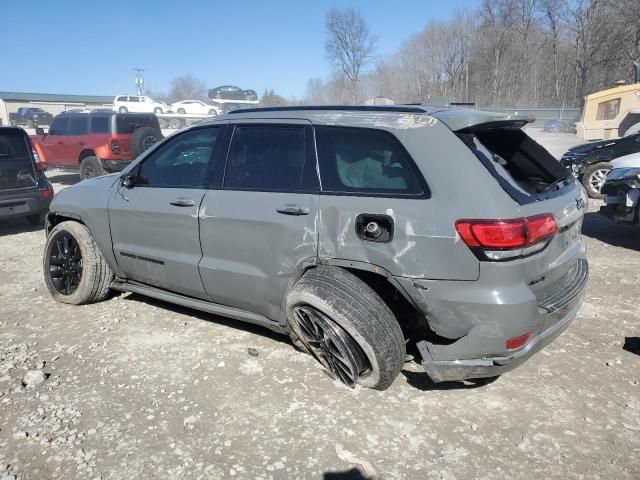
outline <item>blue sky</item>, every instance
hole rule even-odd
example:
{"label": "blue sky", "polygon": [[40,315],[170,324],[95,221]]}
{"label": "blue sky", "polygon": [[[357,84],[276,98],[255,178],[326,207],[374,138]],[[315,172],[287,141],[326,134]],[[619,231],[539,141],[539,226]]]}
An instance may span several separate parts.
{"label": "blue sky", "polygon": [[448,19],[456,8],[469,9],[477,5],[477,0],[325,1],[292,0],[244,1],[132,1],[110,0],[106,2],[72,1],[41,2],[0,0],[3,40],[0,91],[111,95],[135,92],[133,67],[145,68],[146,87],[155,91],[168,91],[171,78],[183,74],[191,74],[202,80],[210,88],[223,84],[235,84],[245,89],[253,88],[260,93],[267,87],[282,95],[300,97],[304,95],[308,78],[327,77],[330,67],[324,55],[325,13],[332,7],[342,8],[353,7],[361,12],[379,38],[378,53],[383,55],[393,52],[410,35],[421,30],[429,20]]}

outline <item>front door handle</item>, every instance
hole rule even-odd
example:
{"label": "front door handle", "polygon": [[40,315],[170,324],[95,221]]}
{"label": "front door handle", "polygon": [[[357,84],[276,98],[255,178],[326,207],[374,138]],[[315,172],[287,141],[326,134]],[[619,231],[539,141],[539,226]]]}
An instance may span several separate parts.
{"label": "front door handle", "polygon": [[298,206],[294,205],[290,205],[288,206],[282,207],[275,210],[279,213],[286,215],[298,216],[303,215],[308,215],[309,213],[309,209],[304,209]]}
{"label": "front door handle", "polygon": [[179,207],[191,207],[195,205],[195,203],[192,199],[186,198],[177,198],[177,199],[169,203],[171,205]]}

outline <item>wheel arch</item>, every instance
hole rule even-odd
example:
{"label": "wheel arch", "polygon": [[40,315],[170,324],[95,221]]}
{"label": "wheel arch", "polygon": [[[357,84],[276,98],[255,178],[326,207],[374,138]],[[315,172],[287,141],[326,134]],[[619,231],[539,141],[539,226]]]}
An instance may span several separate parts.
{"label": "wheel arch", "polygon": [[78,165],[86,158],[92,156],[98,157],[93,149],[86,148],[80,152],[78,159]]}

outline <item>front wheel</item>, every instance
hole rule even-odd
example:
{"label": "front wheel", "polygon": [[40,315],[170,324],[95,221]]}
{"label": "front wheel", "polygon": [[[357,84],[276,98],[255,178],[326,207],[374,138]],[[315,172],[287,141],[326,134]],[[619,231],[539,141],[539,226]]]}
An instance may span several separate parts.
{"label": "front wheel", "polygon": [[406,351],[403,333],[393,313],[380,297],[367,285],[358,278],[344,269],[320,266],[309,270],[292,289],[287,298],[287,314],[293,340],[302,344],[323,366],[334,378],[353,388],[356,384],[373,389],[384,390],[390,386],[398,375],[404,363]]}
{"label": "front wheel", "polygon": [[154,114],[162,114],[162,109],[158,107],[157,106],[154,110]]}
{"label": "front wheel", "polygon": [[612,168],[607,162],[601,162],[585,167],[583,172],[582,183],[586,190],[590,198],[599,199],[603,198],[601,190],[606,180],[607,173]]}
{"label": "front wheel", "polygon": [[108,296],[110,284],[113,278],[112,272],[86,226],[74,221],[66,221],[55,226],[49,234],[46,242],[43,263],[44,277],[46,286],[53,298],[59,302],[78,305],[98,302],[104,300]]}
{"label": "front wheel", "polygon": [[125,107],[123,106],[119,108],[119,113],[127,113],[128,111],[129,110]]}
{"label": "front wheel", "polygon": [[217,115],[217,111],[213,109],[211,109],[210,111],[209,109],[208,115],[212,116],[216,116]]}

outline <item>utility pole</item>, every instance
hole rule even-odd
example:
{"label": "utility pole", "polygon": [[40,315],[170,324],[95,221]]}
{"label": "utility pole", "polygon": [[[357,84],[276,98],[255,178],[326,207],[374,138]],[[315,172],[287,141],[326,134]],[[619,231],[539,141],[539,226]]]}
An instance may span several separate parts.
{"label": "utility pole", "polygon": [[144,81],[143,75],[144,69],[138,68],[133,68],[133,69],[136,73],[136,79],[135,79],[137,94],[138,96],[142,96]]}

